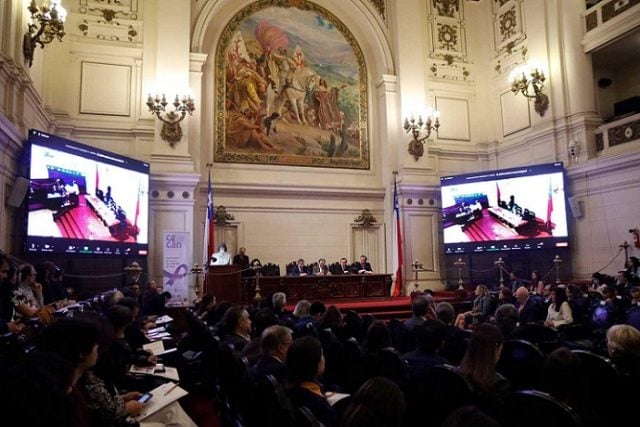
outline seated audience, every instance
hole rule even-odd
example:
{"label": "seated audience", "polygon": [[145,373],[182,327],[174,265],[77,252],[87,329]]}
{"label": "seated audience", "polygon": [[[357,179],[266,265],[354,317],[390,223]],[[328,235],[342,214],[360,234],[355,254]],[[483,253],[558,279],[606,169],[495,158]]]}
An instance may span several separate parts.
{"label": "seated audience", "polygon": [[449,363],[457,366],[460,362],[466,350],[467,336],[465,332],[454,325],[455,315],[455,308],[448,302],[444,301],[437,304],[436,309],[436,315],[438,320],[442,321],[445,325],[445,333],[443,345],[439,353],[442,356],[447,359]]}
{"label": "seated audience", "polygon": [[462,329],[464,329],[472,325],[476,326],[488,319],[491,314],[492,302],[492,298],[487,287],[484,285],[477,285],[475,291],[476,298],[474,299],[471,311],[469,311],[460,314],[456,320],[456,325]]}
{"label": "seated audience", "polygon": [[533,322],[542,321],[546,315],[544,312],[544,307],[540,297],[530,294],[526,287],[521,287],[516,290],[515,294],[517,301],[517,305],[519,316],[519,325],[525,325],[528,323]]}
{"label": "seated audience", "polygon": [[252,368],[252,373],[255,378],[265,377],[272,374],[279,383],[284,384],[287,376],[287,367],[285,363],[287,352],[293,341],[292,336],[292,331],[288,328],[278,325],[273,325],[265,329],[262,334],[260,339],[260,343],[262,350],[262,355],[257,362]]}
{"label": "seated audience", "polygon": [[283,292],[277,292],[272,295],[272,300],[273,312],[275,316],[279,319],[281,319],[287,314],[285,308],[287,301],[286,294]]}
{"label": "seated audience", "polygon": [[404,322],[408,329],[411,330],[418,326],[422,325],[427,319],[429,312],[429,307],[430,303],[427,297],[430,295],[419,295],[414,298],[411,303],[412,307],[412,316]]}
{"label": "seated audience", "polygon": [[218,331],[223,338],[223,343],[232,346],[236,352],[242,352],[243,348],[250,342],[251,338],[252,322],[248,312],[241,305],[234,305],[227,310],[220,322],[218,329]]}
{"label": "seated audience", "polygon": [[291,345],[287,353],[288,383],[288,395],[295,408],[306,406],[325,427],[334,427],[338,425],[337,417],[333,409],[329,404],[321,388],[319,380],[324,371],[325,363],[320,341],[316,337],[307,336],[296,339]]}
{"label": "seated audience", "polygon": [[15,310],[18,315],[25,318],[34,317],[43,305],[43,301],[42,286],[35,281],[36,275],[35,269],[30,265],[25,265],[20,268],[19,281],[12,291],[11,300]]}
{"label": "seated audience", "polygon": [[505,393],[510,387],[509,382],[500,374],[496,370],[497,363],[500,357],[503,345],[503,337],[499,330],[493,325],[486,323],[479,325],[473,332],[470,338],[466,352],[459,366],[459,371],[467,377],[472,385],[476,392],[485,393]]}
{"label": "seated audience", "polygon": [[513,304],[503,304],[496,309],[495,316],[495,326],[499,329],[505,340],[513,339],[514,333],[518,324],[518,311]]}
{"label": "seated audience", "polygon": [[568,301],[566,289],[562,287],[553,287],[551,291],[551,304],[549,305],[547,317],[544,323],[545,326],[553,328],[557,328],[563,325],[568,325],[573,323],[573,317],[571,308]]}
{"label": "seated audience", "polygon": [[528,291],[532,294],[542,295],[544,288],[545,284],[544,283],[541,279],[538,271],[533,271],[531,274],[531,280],[528,287]]}
{"label": "seated audience", "polygon": [[247,358],[250,365],[254,365],[262,355],[261,343],[261,337],[264,330],[271,326],[276,325],[280,322],[274,314],[271,308],[266,307],[261,309],[253,315],[251,320],[254,331],[253,336],[249,343],[246,344],[242,350],[241,355]]}
{"label": "seated audience", "polygon": [[607,346],[608,355],[621,371],[635,381],[640,380],[640,331],[630,325],[618,324],[609,328],[606,334]]}
{"label": "seated audience", "polygon": [[440,320],[427,320],[422,325],[415,327],[417,346],[416,350],[407,353],[402,356],[402,360],[406,362],[408,366],[410,374],[414,377],[427,378],[427,374],[431,367],[449,363],[447,359],[438,354],[444,342],[446,327]]}
{"label": "seated audience", "polygon": [[343,415],[342,427],[401,427],[403,424],[403,418],[406,406],[404,395],[398,386],[393,382],[383,377],[373,377],[365,382],[352,397]]}

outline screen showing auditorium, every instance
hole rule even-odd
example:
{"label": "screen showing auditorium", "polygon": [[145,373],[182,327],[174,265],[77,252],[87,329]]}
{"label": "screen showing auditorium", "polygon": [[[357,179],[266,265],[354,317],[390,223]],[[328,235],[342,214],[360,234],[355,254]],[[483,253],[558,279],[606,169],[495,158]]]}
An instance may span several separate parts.
{"label": "screen showing auditorium", "polygon": [[554,163],[452,176],[441,177],[442,220],[445,252],[449,254],[497,251],[509,251],[567,247],[569,242],[567,219],[563,163]]}
{"label": "screen showing auditorium", "polygon": [[29,169],[30,184],[28,194],[26,252],[108,255],[146,255],[148,251],[148,236],[149,164],[110,152],[35,130],[29,130],[29,145],[30,150]]}

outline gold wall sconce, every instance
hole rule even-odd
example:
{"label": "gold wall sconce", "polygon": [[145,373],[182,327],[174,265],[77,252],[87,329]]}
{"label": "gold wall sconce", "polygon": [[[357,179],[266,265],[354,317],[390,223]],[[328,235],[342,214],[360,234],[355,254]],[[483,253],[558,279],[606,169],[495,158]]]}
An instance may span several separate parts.
{"label": "gold wall sconce", "polygon": [[168,112],[166,108],[169,104],[164,93],[162,96],[156,94],[154,98],[149,94],[146,104],[150,112],[163,122],[162,130],[160,135],[162,139],[168,142],[172,147],[181,140],[183,133],[179,123],[185,118],[187,114],[191,115],[195,110],[195,100],[189,95],[185,95],[181,98],[177,94],[172,104],[174,109]]}
{"label": "gold wall sconce", "polygon": [[534,109],[542,118],[548,108],[549,104],[549,99],[547,95],[543,93],[544,85],[546,78],[541,68],[529,65],[525,65],[520,67],[515,68],[510,75],[509,79],[511,84],[511,90],[516,96],[519,92],[526,97],[534,100]]}
{"label": "gold wall sconce", "polygon": [[36,46],[39,45],[42,49],[47,44],[51,43],[56,37],[60,42],[65,35],[64,28],[64,23],[67,13],[60,3],[60,0],[41,0],[37,2],[32,0],[27,8],[31,15],[31,23],[28,24],[28,29],[23,38],[23,56],[30,68],[32,65]]}
{"label": "gold wall sconce", "polygon": [[437,111],[429,111],[426,116],[427,118],[425,123],[420,115],[416,121],[413,115],[410,119],[405,117],[403,128],[407,134],[411,133],[413,139],[409,142],[408,151],[413,156],[416,161],[424,155],[424,148],[423,146],[433,130],[437,131],[440,125],[439,118],[441,114]]}

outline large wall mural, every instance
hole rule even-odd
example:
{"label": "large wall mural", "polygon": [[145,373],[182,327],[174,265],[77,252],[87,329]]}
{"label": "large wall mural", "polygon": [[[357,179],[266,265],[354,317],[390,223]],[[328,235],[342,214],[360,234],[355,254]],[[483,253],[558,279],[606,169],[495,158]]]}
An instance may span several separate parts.
{"label": "large wall mural", "polygon": [[216,60],[215,118],[216,122],[215,161],[223,162],[366,169],[370,167],[367,119],[367,74],[361,50],[349,31],[333,14],[313,3],[301,0],[264,0],[252,4],[240,11],[226,26],[217,47]]}

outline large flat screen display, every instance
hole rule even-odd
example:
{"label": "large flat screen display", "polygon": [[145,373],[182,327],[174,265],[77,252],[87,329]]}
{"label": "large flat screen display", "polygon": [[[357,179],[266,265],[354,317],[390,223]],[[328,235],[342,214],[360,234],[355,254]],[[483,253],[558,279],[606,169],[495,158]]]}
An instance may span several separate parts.
{"label": "large flat screen display", "polygon": [[30,130],[28,144],[30,150],[29,167],[30,186],[28,194],[26,252],[110,255],[146,255],[148,251],[148,212],[149,164],[114,153],[102,150],[36,130]]}
{"label": "large flat screen display", "polygon": [[563,163],[558,162],[548,164],[538,165],[452,176],[441,177],[442,220],[445,252],[449,254],[462,253],[540,249],[559,247],[567,247],[569,241],[567,219]]}

